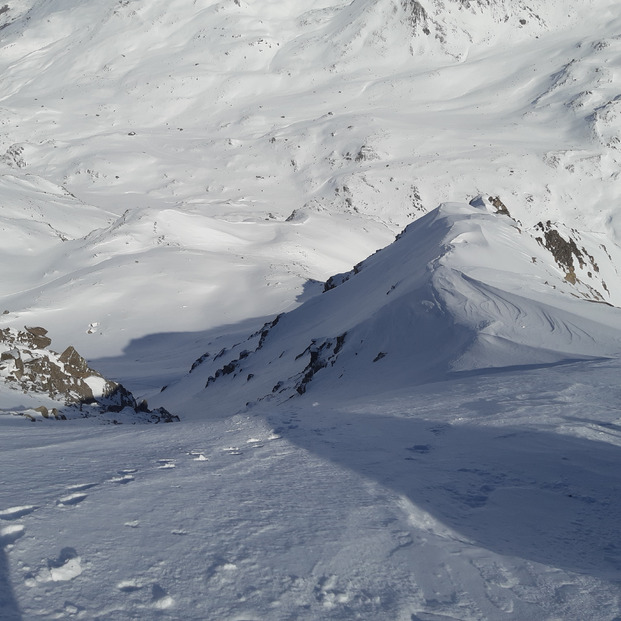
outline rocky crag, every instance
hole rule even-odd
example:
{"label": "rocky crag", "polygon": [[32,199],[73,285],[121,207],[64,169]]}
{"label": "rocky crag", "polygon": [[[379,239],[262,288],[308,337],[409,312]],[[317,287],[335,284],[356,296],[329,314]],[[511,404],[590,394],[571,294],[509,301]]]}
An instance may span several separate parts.
{"label": "rocky crag", "polygon": [[[24,416],[34,421],[38,419],[61,420],[80,418],[98,417],[103,421],[114,423],[129,422],[171,422],[180,420],[163,408],[150,410],[145,401],[138,403],[132,394],[120,384],[106,379],[90,367],[85,359],[70,345],[60,354],[46,348],[52,343],[43,327],[26,327],[22,330],[7,328],[0,330],[0,379],[8,391],[9,403],[16,404],[6,408],[2,407],[3,412]],[[25,395],[27,399],[19,399],[20,394]],[[41,402],[38,406],[34,404],[37,400]]]}

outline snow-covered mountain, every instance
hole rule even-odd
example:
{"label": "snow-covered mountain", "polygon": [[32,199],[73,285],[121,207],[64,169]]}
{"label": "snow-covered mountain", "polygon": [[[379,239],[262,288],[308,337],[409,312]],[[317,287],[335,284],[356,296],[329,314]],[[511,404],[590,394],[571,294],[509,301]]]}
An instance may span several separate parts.
{"label": "snow-covered mountain", "polygon": [[[2,193],[1,224],[8,238],[19,206],[18,225],[29,232],[28,255],[45,270],[32,274],[30,260],[14,264],[2,283],[10,325],[43,324],[63,346],[72,344],[90,358],[117,355],[133,338],[168,331],[203,330],[279,312],[294,301],[308,279],[325,280],[386,245],[404,226],[444,201],[468,201],[480,194],[499,196],[526,228],[546,221],[603,237],[606,247],[619,245],[616,89],[614,68],[619,56],[619,19],[613,2],[586,0],[568,10],[563,2],[407,2],[366,0],[272,3],[238,2],[23,2],[8,3],[0,36]],[[153,274],[157,274],[159,313],[138,302],[150,294]],[[96,229],[97,247],[77,241]],[[67,209],[53,213],[48,204],[60,201]],[[225,296],[215,282],[226,282],[231,289]],[[93,287],[113,294],[92,296]],[[205,262],[213,277],[203,279]],[[67,311],[75,318],[67,330]]]}
{"label": "snow-covered mountain", "polygon": [[446,204],[407,227],[394,243],[357,265],[352,272],[333,277],[326,283],[324,293],[305,302],[296,310],[282,314],[231,348],[221,347],[216,339],[193,365],[188,377],[159,398],[169,406],[189,398],[201,408],[238,412],[265,401],[279,404],[299,395],[379,394],[445,378],[454,371],[557,363],[570,360],[621,354],[621,312],[604,299],[610,298],[597,261],[606,260],[606,272],[615,273],[602,249],[597,260],[545,225],[531,233],[522,230],[513,218],[497,209],[505,206],[496,198],[478,198],[471,204]]}
{"label": "snow-covered mountain", "polygon": [[[8,0],[0,6],[0,467],[0,617],[9,621],[64,619],[301,619],[611,621],[621,618],[618,528],[621,512],[619,384],[621,337],[620,94],[621,16],[614,0],[196,0]],[[170,419],[181,418],[175,425],[105,425]]]}

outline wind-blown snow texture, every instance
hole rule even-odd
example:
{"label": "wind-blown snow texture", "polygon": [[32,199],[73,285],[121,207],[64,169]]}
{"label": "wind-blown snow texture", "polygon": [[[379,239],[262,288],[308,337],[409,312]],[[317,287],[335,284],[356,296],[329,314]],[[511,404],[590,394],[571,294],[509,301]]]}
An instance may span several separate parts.
{"label": "wind-blown snow texture", "polygon": [[[36,407],[56,407],[49,394],[0,385],[3,483],[0,487],[0,616],[4,619],[160,619],[613,620],[621,618],[620,490],[621,212],[619,75],[621,18],[613,0],[460,0],[122,1],[8,0],[0,8],[0,327],[9,336],[29,326],[43,326],[61,352],[71,345],[88,359],[89,389],[98,391],[109,377],[182,418],[176,425],[100,425],[101,417],[62,421]],[[23,346],[2,352],[3,378],[41,353]]]}

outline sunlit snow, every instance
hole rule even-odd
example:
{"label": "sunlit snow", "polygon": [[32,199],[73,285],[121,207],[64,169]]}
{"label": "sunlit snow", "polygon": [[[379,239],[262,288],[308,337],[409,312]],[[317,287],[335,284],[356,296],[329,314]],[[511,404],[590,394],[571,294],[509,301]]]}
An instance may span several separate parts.
{"label": "sunlit snow", "polygon": [[16,385],[21,363],[41,354],[21,344],[17,353],[0,343],[0,620],[283,620],[496,621],[618,621],[621,617],[621,387],[621,184],[621,103],[620,98],[621,18],[614,0],[288,0],[120,0],[6,0],[0,17],[0,330],[43,326],[58,353],[72,345],[101,376],[82,378],[94,396],[103,393],[107,379],[122,383],[151,408],[166,407],[181,422],[149,424],[137,411],[64,420],[46,413],[63,405],[44,385],[26,392]]}

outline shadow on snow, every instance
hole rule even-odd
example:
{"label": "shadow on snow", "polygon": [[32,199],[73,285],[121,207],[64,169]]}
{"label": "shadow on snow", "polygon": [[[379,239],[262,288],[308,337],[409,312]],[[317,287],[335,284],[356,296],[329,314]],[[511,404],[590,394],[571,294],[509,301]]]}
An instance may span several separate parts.
{"label": "shadow on snow", "polygon": [[0,537],[0,618],[4,621],[22,621],[22,616],[17,602],[14,595],[10,577],[10,570],[5,548],[6,543]]}
{"label": "shadow on snow", "polygon": [[[469,542],[505,556],[513,556],[574,572],[614,581],[621,580],[621,548],[617,529],[621,521],[621,449],[608,443],[516,426],[492,427],[468,423],[452,424],[430,419],[395,414],[387,415],[338,410],[323,414],[305,409],[302,415],[277,428],[284,438],[318,456],[370,479],[408,499],[412,504],[411,525],[441,536]],[[428,513],[441,524],[435,526],[420,517]],[[477,403],[463,404],[464,415]],[[449,527],[454,534],[447,535],[441,525]],[[278,427],[276,417],[269,417],[270,423]]]}
{"label": "shadow on snow", "polygon": [[[483,370],[447,375],[440,382],[412,388],[407,399],[397,406],[370,408],[310,408],[313,399],[322,399],[321,386],[304,396],[273,407],[266,419],[285,439],[322,458],[368,478],[408,499],[413,504],[412,525],[446,538],[442,525],[449,527],[457,538],[502,555],[518,557],[569,571],[615,581],[621,580],[621,545],[617,534],[621,518],[621,449],[613,444],[545,431],[544,422],[511,426],[512,401],[519,392],[528,396],[519,407],[562,408],[568,404],[553,397],[558,385],[544,386],[547,375],[538,380],[545,390],[538,392],[528,384],[531,371],[557,368],[560,375],[573,365],[597,365],[599,361],[590,360]],[[167,382],[187,373],[189,363],[204,351],[206,340],[223,341],[227,346],[259,325],[263,319],[254,320],[201,333],[160,334],[133,341],[121,357],[99,360],[94,367],[118,378],[135,390],[141,378],[128,379],[119,369],[155,354],[162,358],[162,344],[185,357],[186,363],[179,365],[180,359],[170,358],[177,376],[156,376]],[[438,521],[437,530],[420,520],[421,511]],[[486,417],[503,418],[501,426],[484,425]],[[597,424],[598,414],[584,418],[585,426]],[[470,384],[474,381],[486,384],[482,393]],[[443,402],[452,409],[449,416],[439,410]],[[447,387],[462,393],[446,398]],[[259,406],[253,413],[262,417],[266,412]],[[154,360],[153,368],[162,368],[160,359]],[[151,372],[146,363],[145,378]]]}

